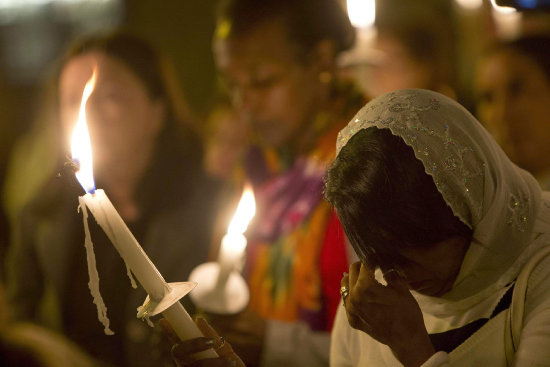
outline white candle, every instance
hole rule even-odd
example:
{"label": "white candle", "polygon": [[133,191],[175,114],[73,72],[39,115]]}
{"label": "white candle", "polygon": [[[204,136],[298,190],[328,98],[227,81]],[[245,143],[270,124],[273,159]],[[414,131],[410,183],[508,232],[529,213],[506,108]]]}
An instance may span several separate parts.
{"label": "white candle", "polygon": [[150,297],[154,302],[159,302],[163,297],[169,291],[168,286],[162,276],[147,256],[137,241],[120,216],[103,190],[99,189],[93,194],[88,193],[81,198],[92,213],[97,222],[111,241],[119,253]]}
{"label": "white candle", "polygon": [[228,227],[228,230],[222,239],[218,257],[219,272],[216,283],[216,289],[224,289],[230,274],[242,261],[247,241],[243,234],[246,230],[250,221],[255,216],[255,202],[254,195],[251,188],[247,186],[244,190],[241,198],[237,207],[236,212]]}
{"label": "white candle", "polygon": [[[94,190],[93,169],[93,164],[90,140],[86,122],[85,105],[94,88],[95,78],[95,70],[92,77],[85,86],[82,99],[79,117],[76,125],[71,144],[73,159],[79,163],[79,170],[75,175],[87,194],[80,197],[80,202],[85,204],[117,250],[122,258],[148,294],[150,299],[155,303],[159,303],[163,298],[169,294],[171,289],[126,225],[103,190]],[[180,339],[186,340],[203,336],[200,330],[178,300],[162,312]],[[214,358],[218,356],[212,348],[203,352],[196,354],[197,358]]]}
{"label": "white candle", "polygon": [[[88,193],[81,198],[92,213],[100,226],[104,231],[130,269],[153,301],[158,303],[171,290],[158,270],[151,261],[124,222],[102,189],[98,189],[94,194]],[[164,317],[169,321],[176,333],[183,340],[204,336],[201,332],[183,306],[178,301],[162,312]],[[205,358],[211,358],[218,357],[216,353],[211,349],[201,354]]]}
{"label": "white candle", "polygon": [[244,250],[246,246],[247,241],[243,234],[239,233],[233,233],[229,232],[223,237],[218,257],[219,269],[216,285],[217,288],[224,288],[231,272],[242,262]]}

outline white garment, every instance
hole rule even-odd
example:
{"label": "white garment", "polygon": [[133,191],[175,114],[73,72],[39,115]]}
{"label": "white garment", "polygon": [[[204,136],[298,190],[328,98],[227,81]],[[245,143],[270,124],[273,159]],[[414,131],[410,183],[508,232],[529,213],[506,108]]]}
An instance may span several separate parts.
{"label": "white garment", "polygon": [[305,366],[312,367],[324,367],[328,365],[328,353],[330,349],[330,332],[313,332],[305,322],[285,322],[274,320],[268,320],[267,323],[266,335],[262,355],[261,367],[301,367]]}
{"label": "white garment", "polygon": [[[550,366],[550,296],[550,257],[546,257],[533,271],[529,279],[524,321],[514,367],[536,366]],[[331,337],[330,367],[383,367],[402,366],[393,355],[389,347],[378,342],[363,332],[351,328],[348,323],[344,307],[339,307]],[[449,354],[442,352],[436,353],[421,367],[450,366],[483,366],[492,367],[506,366],[504,350],[505,312],[501,312]],[[492,302],[483,302],[454,316],[441,317],[424,313],[425,323],[429,333],[439,332],[463,325],[464,320],[476,319],[494,309]]]}
{"label": "white garment", "polygon": [[[460,327],[480,318],[488,317],[528,259],[541,247],[550,245],[550,193],[542,193],[536,180],[527,172],[514,165],[476,119],[458,103],[438,93],[424,90],[402,90],[381,96],[368,103],[340,133],[337,144],[338,152],[357,131],[368,127],[386,128],[413,148],[416,158],[421,161],[454,214],[473,230],[473,238],[451,291],[439,298],[414,294],[420,306],[429,333],[441,332]],[[550,365],[550,259],[538,266],[530,279],[524,326],[517,355],[517,366],[538,365]],[[341,309],[332,334],[331,366],[388,366],[399,365],[388,347],[375,342],[365,333],[351,329]],[[496,318],[479,330],[477,346],[466,343],[449,354],[436,353],[425,366],[436,366],[448,363],[458,366],[483,365],[484,358],[487,366],[498,366],[497,357],[503,359],[504,341],[500,336],[504,331],[503,320]],[[471,363],[474,357],[479,363]],[[539,364],[529,364],[533,360]]]}

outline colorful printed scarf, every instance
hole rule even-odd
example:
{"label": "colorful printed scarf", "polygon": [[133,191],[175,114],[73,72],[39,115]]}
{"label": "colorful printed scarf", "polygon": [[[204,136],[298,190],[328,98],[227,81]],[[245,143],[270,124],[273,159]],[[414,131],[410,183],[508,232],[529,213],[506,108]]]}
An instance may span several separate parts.
{"label": "colorful printed scarf", "polygon": [[[332,221],[332,210],[329,204],[324,201],[322,195],[324,174],[335,154],[334,142],[338,132],[364,99],[356,94],[349,93],[347,103],[340,102],[337,109],[340,113],[334,113],[317,116],[317,119],[324,119],[328,128],[317,140],[315,147],[306,155],[298,157],[289,168],[283,172],[274,175],[280,164],[272,153],[261,151],[261,160],[265,167],[264,172],[270,172],[272,177],[254,187],[257,205],[257,214],[247,234],[249,241],[247,252],[247,271],[251,294],[250,307],[264,317],[285,321],[304,320],[315,330],[327,330],[332,323],[332,315],[327,316],[326,296],[322,293],[326,287],[322,283],[326,278],[321,267],[323,249],[332,244],[326,244],[327,228]],[[342,235],[337,251],[331,250],[332,257],[336,252],[338,258],[331,259],[331,263],[343,265],[333,267],[330,271],[336,274],[334,278],[339,280],[347,264]],[[340,297],[336,291],[336,302]],[[254,161],[258,163],[258,155]]]}

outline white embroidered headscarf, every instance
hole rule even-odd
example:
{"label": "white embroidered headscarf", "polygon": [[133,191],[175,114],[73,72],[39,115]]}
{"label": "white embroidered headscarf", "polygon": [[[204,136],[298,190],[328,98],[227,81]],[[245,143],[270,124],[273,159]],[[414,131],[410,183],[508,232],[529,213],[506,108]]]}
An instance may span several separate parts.
{"label": "white embroidered headscarf", "polygon": [[454,100],[435,92],[424,90],[401,90],[382,95],[365,105],[340,133],[337,142],[337,153],[357,131],[371,127],[390,129],[392,134],[399,137],[414,150],[415,155],[423,164],[427,173],[431,175],[439,191],[455,215],[473,231],[473,239],[452,289],[442,298],[452,301],[487,293],[481,291],[490,288],[499,288],[516,278],[525,256],[520,256],[533,240],[533,230],[541,200],[541,188],[532,175],[513,164],[489,134],[469,112]]}

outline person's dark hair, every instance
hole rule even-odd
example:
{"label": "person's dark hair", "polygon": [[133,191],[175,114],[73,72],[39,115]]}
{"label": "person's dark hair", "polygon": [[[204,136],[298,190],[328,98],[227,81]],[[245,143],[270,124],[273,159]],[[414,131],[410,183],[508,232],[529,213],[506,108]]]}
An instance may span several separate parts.
{"label": "person's dark hair", "polygon": [[332,204],[353,247],[362,260],[372,265],[391,267],[400,263],[399,249],[407,246],[428,248],[434,244],[454,236],[471,237],[471,230],[456,217],[437,189],[431,176],[427,174],[421,162],[417,160],[412,149],[387,129],[378,129],[373,127],[357,132],[342,149],[328,171],[326,179],[325,198]]}
{"label": "person's dark hair", "polygon": [[184,101],[181,91],[177,86],[175,73],[167,58],[147,40],[124,30],[117,30],[112,32],[88,35],[76,41],[66,54],[62,63],[62,67],[76,56],[90,52],[97,51],[115,58],[124,64],[144,85],[151,99],[164,99],[168,122],[176,121],[190,123],[192,118],[189,110]]}
{"label": "person's dark hair", "polygon": [[243,36],[262,23],[276,19],[281,19],[284,23],[289,39],[297,43],[302,57],[309,54],[319,42],[328,39],[334,41],[338,52],[352,48],[355,38],[355,31],[341,5],[335,0],[221,0],[217,10],[217,26],[216,37],[223,38],[234,38]]}
{"label": "person's dark hair", "polygon": [[527,57],[534,61],[544,72],[549,82],[550,82],[550,36],[546,35],[531,35],[525,36],[513,40],[503,41],[494,45],[488,49],[487,54],[502,50],[511,50]]}

